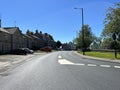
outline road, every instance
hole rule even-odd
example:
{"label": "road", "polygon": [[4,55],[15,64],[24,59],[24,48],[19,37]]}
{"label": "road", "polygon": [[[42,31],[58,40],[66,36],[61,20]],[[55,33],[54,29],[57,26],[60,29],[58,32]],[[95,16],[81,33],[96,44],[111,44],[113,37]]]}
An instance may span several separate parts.
{"label": "road", "polygon": [[120,65],[119,63],[115,63],[97,60],[90,59],[81,57],[73,52],[74,51],[60,51],[58,52],[48,53],[48,54],[41,56],[37,55],[36,57],[32,58],[26,62],[17,66],[9,68],[7,71],[3,72],[0,73],[0,90],[120,90]]}

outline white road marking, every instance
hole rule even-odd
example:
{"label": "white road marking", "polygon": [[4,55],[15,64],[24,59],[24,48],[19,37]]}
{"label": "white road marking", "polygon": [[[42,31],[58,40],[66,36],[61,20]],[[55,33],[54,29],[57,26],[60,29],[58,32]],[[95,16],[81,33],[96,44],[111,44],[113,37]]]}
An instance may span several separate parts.
{"label": "white road marking", "polygon": [[102,67],[107,67],[108,68],[112,66],[108,65],[99,65]]}
{"label": "white road marking", "polygon": [[57,61],[61,64],[65,64],[71,65],[75,64],[65,59],[61,59]]}
{"label": "white road marking", "polygon": [[88,64],[88,66],[93,66],[93,67],[98,65],[92,64]]}
{"label": "white road marking", "polygon": [[61,57],[63,56],[58,56],[59,59],[63,58]]}
{"label": "white road marking", "polygon": [[76,65],[85,66],[85,64],[81,63],[75,63],[72,65]]}
{"label": "white road marking", "polygon": [[[62,56],[58,56],[59,60],[58,58],[58,63],[62,65],[74,65],[78,66],[76,65],[80,66],[84,66],[86,65],[83,63],[74,63],[68,60],[64,59],[62,59]],[[111,67],[111,65],[99,65],[100,67],[109,68]],[[86,64],[88,67],[96,67],[98,65],[92,64]],[[113,66],[115,68],[119,68],[120,70],[120,66]]]}
{"label": "white road marking", "polygon": [[120,68],[120,66],[114,66],[114,68]]}

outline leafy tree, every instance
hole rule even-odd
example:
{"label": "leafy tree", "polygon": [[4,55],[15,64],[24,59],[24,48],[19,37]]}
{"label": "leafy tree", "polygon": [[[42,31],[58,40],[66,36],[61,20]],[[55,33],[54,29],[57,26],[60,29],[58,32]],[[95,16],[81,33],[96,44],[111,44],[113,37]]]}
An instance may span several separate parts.
{"label": "leafy tree", "polygon": [[82,49],[84,46],[84,49],[87,49],[93,41],[94,40],[94,36],[92,32],[90,27],[88,26],[90,25],[85,25],[83,26],[84,32],[84,44],[83,41],[83,36],[82,29],[79,33],[79,36],[77,37],[75,41],[76,41],[76,44],[77,48]]}
{"label": "leafy tree", "polygon": [[111,44],[113,40],[111,39],[113,38],[105,38],[104,40],[103,38],[102,47],[104,49],[110,49],[111,48]]}
{"label": "leafy tree", "polygon": [[[115,44],[113,40],[112,41],[108,39],[112,38],[113,33],[114,33],[118,36],[117,41],[118,44],[120,41],[120,3],[116,3],[113,7],[109,7],[107,12],[106,17],[104,20],[104,23],[105,27],[102,33],[102,37],[103,37],[105,41],[103,41],[104,45],[106,44],[107,47],[108,45],[108,49],[110,47],[112,49],[111,45],[112,46]],[[110,46],[108,44],[109,42]]]}
{"label": "leafy tree", "polygon": [[103,36],[106,37],[112,37],[110,36],[114,33],[119,34],[120,30],[120,25],[119,27],[120,23],[120,3],[116,3],[114,7],[109,7],[108,12],[107,10],[106,18],[104,20],[105,27],[102,33]]}
{"label": "leafy tree", "polygon": [[111,50],[112,49],[115,49],[116,50],[120,48],[120,42],[114,41],[112,41],[110,45]]}
{"label": "leafy tree", "polygon": [[63,44],[59,41],[56,42],[56,47],[58,48]]}

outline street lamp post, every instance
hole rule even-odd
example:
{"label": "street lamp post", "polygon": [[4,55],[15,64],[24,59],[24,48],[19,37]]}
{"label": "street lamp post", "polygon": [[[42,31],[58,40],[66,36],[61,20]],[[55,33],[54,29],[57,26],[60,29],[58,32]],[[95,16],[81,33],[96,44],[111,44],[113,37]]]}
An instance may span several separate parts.
{"label": "street lamp post", "polygon": [[81,9],[82,11],[82,49],[83,55],[85,55],[85,51],[84,44],[84,17],[83,8],[73,8],[76,9]]}

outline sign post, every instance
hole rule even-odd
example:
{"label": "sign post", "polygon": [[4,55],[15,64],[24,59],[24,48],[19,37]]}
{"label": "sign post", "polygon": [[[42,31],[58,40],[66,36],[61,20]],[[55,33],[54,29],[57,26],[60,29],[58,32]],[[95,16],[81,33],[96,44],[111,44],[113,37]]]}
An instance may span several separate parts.
{"label": "sign post", "polygon": [[117,50],[116,44],[117,46],[116,35],[117,34],[113,33],[112,37],[114,41],[115,44],[114,48],[115,58],[117,58],[117,51],[116,48]]}

